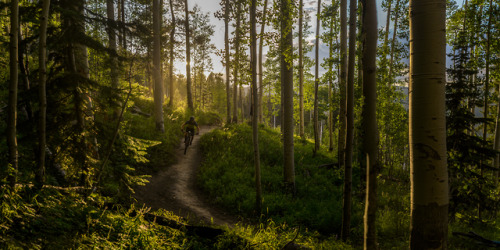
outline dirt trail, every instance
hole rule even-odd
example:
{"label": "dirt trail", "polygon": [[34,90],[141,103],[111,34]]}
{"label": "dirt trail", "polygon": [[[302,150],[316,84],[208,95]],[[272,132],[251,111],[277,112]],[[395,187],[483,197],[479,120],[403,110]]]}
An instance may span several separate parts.
{"label": "dirt trail", "polygon": [[184,145],[181,140],[175,155],[177,159],[177,163],[171,166],[166,166],[155,175],[150,178],[148,184],[137,188],[135,196],[139,204],[144,204],[154,210],[161,208],[174,212],[177,215],[185,218],[192,223],[201,223],[232,227],[237,221],[235,218],[212,206],[207,201],[207,199],[199,189],[195,186],[196,173],[201,163],[201,152],[199,144],[200,136],[212,130],[215,127],[200,127],[200,135],[195,136],[192,144],[188,149],[186,155],[184,155]]}

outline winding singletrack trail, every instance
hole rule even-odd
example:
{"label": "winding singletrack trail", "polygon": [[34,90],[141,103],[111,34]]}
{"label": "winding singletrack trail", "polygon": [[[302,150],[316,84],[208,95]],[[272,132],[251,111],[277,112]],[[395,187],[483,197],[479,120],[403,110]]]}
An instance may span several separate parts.
{"label": "winding singletrack trail", "polygon": [[185,156],[183,138],[180,142],[180,146],[176,150],[175,156],[177,159],[177,163],[170,166],[166,166],[156,174],[149,179],[149,183],[136,189],[135,197],[139,204],[143,204],[153,210],[162,208],[166,210],[171,211],[177,215],[185,218],[192,223],[212,224],[231,227],[238,221],[223,211],[209,204],[208,199],[196,186],[196,175],[201,163],[201,152],[199,144],[200,136],[210,131],[216,127],[208,127],[202,126],[200,129],[200,134],[195,136],[192,144],[188,149]]}

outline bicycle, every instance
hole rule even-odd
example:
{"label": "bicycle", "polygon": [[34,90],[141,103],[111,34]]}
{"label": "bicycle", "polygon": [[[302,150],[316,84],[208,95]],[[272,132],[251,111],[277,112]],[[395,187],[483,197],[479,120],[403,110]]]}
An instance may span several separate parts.
{"label": "bicycle", "polygon": [[185,131],[184,134],[185,135],[184,138],[185,149],[184,150],[184,155],[185,155],[189,146],[190,145],[191,145],[194,138],[194,136],[193,131]]}

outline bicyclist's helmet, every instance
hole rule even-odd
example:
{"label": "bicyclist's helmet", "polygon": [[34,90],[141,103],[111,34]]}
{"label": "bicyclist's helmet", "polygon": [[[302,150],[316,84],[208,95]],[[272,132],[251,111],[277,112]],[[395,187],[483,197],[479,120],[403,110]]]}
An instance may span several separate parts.
{"label": "bicyclist's helmet", "polygon": [[190,118],[190,121],[194,121],[195,119],[194,115],[193,117],[192,115]]}

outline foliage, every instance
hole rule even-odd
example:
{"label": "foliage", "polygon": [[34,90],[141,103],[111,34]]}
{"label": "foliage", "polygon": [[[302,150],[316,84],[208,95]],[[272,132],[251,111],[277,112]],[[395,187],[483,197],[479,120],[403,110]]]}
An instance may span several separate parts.
{"label": "foliage", "polygon": [[[295,197],[291,197],[285,194],[282,184],[282,147],[280,143],[280,134],[271,129],[261,127],[259,131],[259,140],[261,152],[262,184],[263,192],[263,217],[271,218],[278,223],[286,223],[294,226],[301,225],[325,233],[340,233],[342,184],[341,171],[333,167],[333,159],[325,153],[319,153],[316,157],[312,157],[313,145],[309,142],[303,143],[297,138],[295,143],[296,177],[297,193]],[[216,203],[224,206],[236,212],[248,215],[260,212],[254,210],[255,194],[253,188],[253,164],[251,138],[251,128],[247,125],[234,125],[215,130],[201,138],[201,145],[204,152],[205,160],[202,166],[199,178],[200,185],[206,190]],[[354,221],[361,221],[361,206],[354,205]],[[329,163],[329,166],[321,166]]]}
{"label": "foliage", "polygon": [[454,64],[448,71],[450,82],[446,84],[447,134],[448,162],[450,174],[450,191],[451,197],[450,212],[453,219],[456,214],[468,213],[476,210],[478,204],[482,204],[480,209],[495,209],[496,194],[490,190],[495,190],[493,183],[484,170],[489,169],[489,162],[495,154],[490,143],[485,141],[474,132],[474,128],[485,120],[474,116],[473,110],[477,107],[483,106],[480,100],[478,89],[473,86],[474,82],[473,79],[477,73],[471,65],[468,55],[469,46],[463,36],[460,36],[455,46],[456,54],[452,56]]}

